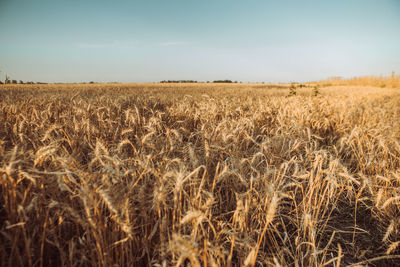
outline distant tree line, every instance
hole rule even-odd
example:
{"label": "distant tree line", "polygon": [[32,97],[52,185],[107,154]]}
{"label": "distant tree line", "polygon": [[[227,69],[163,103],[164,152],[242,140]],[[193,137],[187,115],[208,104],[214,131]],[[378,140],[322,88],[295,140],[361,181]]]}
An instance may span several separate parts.
{"label": "distant tree line", "polygon": [[37,82],[29,81],[25,82],[21,80],[20,81],[14,80],[11,80],[7,81],[0,81],[0,84],[48,84],[44,82]]}
{"label": "distant tree line", "polygon": [[[198,81],[192,80],[164,80],[159,83],[199,83]],[[238,83],[237,81],[225,80],[215,80],[211,82],[215,83]],[[208,80],[206,83],[210,83]]]}
{"label": "distant tree line", "polygon": [[236,81],[234,82],[230,80],[214,80],[213,83],[238,83]]}
{"label": "distant tree line", "polygon": [[164,80],[159,83],[198,83],[198,81],[192,80]]}
{"label": "distant tree line", "polygon": [[37,82],[29,81],[25,82],[21,80],[20,81],[14,80],[5,80],[4,82],[0,81],[0,84],[48,84],[44,82]]}
{"label": "distant tree line", "polygon": [[[163,80],[159,82],[161,83],[241,83],[243,82],[234,81],[226,79],[227,80],[217,80],[211,81],[201,82],[194,80]],[[0,84],[48,84],[44,82],[37,82],[29,81],[25,82],[21,80],[17,81],[18,80],[11,80],[9,76],[6,75],[4,82],[0,80]],[[58,82],[55,84],[97,84],[98,82],[91,81],[89,82],[67,83],[62,82]],[[106,82],[109,83],[120,83],[115,81],[116,82]]]}
{"label": "distant tree line", "polygon": [[14,79],[12,81],[8,75],[6,75],[4,82],[0,80],[0,84],[48,84],[46,83],[41,82],[37,82],[29,81],[25,82],[21,80],[18,81]]}

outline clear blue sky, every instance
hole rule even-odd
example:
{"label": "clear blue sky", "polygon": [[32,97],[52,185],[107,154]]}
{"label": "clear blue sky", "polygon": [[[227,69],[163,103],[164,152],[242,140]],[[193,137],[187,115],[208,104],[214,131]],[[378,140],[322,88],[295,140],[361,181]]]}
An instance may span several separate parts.
{"label": "clear blue sky", "polygon": [[333,76],[388,75],[393,71],[400,74],[400,0],[377,0],[295,1],[283,0],[279,1],[191,0],[102,1],[54,0],[0,0],[0,80],[7,74],[13,79],[49,82],[113,81],[128,82],[148,82],[169,79],[188,79],[201,80],[228,79],[243,81],[261,81],[280,82],[318,80]]}

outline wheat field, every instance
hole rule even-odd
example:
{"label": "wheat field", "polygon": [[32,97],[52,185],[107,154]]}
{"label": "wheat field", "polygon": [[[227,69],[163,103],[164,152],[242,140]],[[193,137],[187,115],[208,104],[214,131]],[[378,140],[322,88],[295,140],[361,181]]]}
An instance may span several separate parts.
{"label": "wheat field", "polygon": [[0,91],[0,266],[368,266],[400,266],[400,89],[351,85],[320,87],[317,95],[308,87],[298,88],[293,96],[289,97],[289,85],[237,84],[97,84],[91,85],[2,85]]}

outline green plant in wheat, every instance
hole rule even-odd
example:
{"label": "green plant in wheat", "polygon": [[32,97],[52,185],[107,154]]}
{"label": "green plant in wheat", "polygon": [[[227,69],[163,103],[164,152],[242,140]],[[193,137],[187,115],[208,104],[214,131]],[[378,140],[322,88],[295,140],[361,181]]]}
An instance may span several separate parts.
{"label": "green plant in wheat", "polygon": [[290,87],[290,91],[289,92],[288,97],[295,96],[297,95],[297,89],[295,84],[293,82]]}
{"label": "green plant in wheat", "polygon": [[312,91],[312,96],[314,96],[315,97],[320,95],[320,93],[319,86],[317,85],[315,86],[314,87]]}

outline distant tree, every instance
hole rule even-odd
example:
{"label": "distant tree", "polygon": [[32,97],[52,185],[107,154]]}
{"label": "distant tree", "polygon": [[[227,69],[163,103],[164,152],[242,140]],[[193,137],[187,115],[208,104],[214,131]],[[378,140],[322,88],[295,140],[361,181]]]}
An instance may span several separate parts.
{"label": "distant tree", "polygon": [[89,84],[94,84],[94,81],[90,81]]}
{"label": "distant tree", "polygon": [[8,84],[10,83],[9,77],[10,76],[6,75],[5,80],[6,81],[3,83]]}
{"label": "distant tree", "polygon": [[0,84],[3,84],[2,80],[1,82],[0,80]]}
{"label": "distant tree", "polygon": [[19,82],[20,84],[24,84],[24,83],[21,79]]}
{"label": "distant tree", "polygon": [[17,84],[18,83],[17,80],[12,80],[12,84]]}

